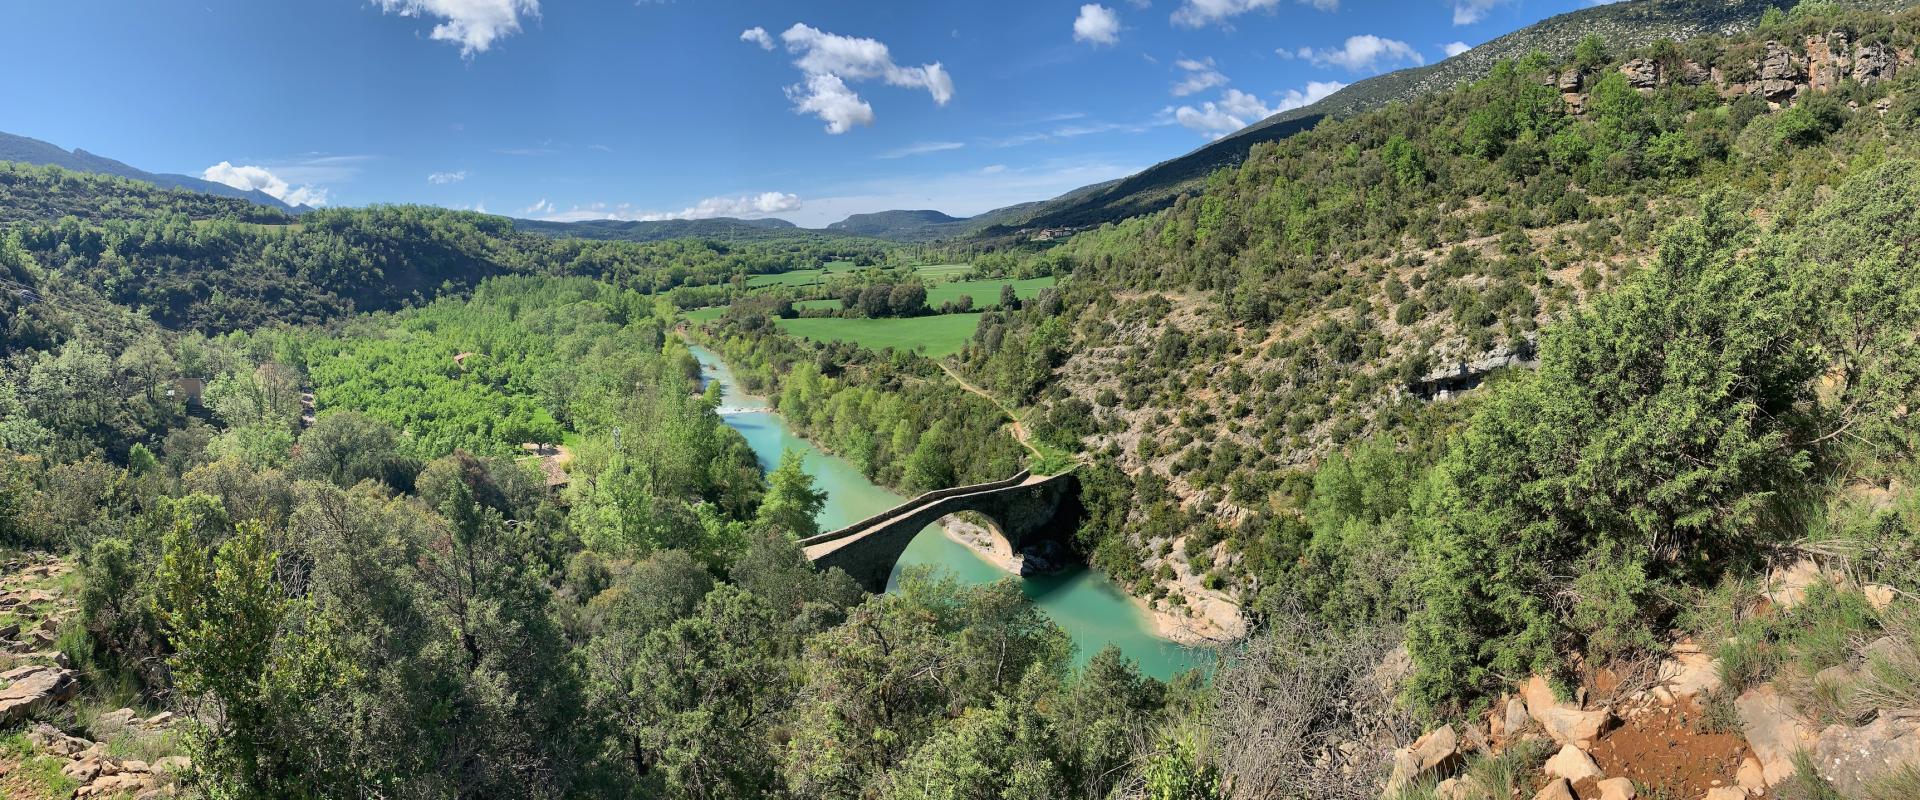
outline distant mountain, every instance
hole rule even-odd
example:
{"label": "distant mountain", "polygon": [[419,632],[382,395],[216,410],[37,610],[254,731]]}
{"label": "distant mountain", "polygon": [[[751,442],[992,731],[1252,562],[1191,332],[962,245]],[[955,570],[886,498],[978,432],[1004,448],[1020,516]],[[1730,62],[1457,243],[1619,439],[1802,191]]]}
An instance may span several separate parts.
{"label": "distant mountain", "polygon": [[147,182],[163,187],[241,199],[285,211],[299,213],[311,210],[308,206],[292,206],[259,190],[242,190],[223,184],[185,175],[147,172],[115,160],[77,149],[70,152],[56,145],[33,138],[0,132],[0,161],[56,166],[73,171],[109,175]]}
{"label": "distant mountain", "polygon": [[788,221],[774,218],[744,219],[723,217],[710,219],[643,221],[597,220],[569,222],[517,219],[513,221],[517,229],[553,237],[568,237],[601,240],[646,242],[680,238],[695,238],[729,240],[753,240],[777,238],[805,230]]}
{"label": "distant mountain", "polygon": [[[1629,0],[1561,14],[1483,44],[1457,56],[1427,66],[1403,70],[1359,81],[1312,105],[1280,113],[1191,152],[1124,179],[1093,185],[1035,204],[979,228],[978,233],[987,237],[1004,236],[1025,228],[1087,227],[1165,208],[1183,192],[1197,192],[1207,175],[1220,168],[1240,164],[1255,144],[1283,139],[1310,128],[1326,117],[1345,117],[1449,88],[1487,75],[1498,60],[1521,58],[1536,49],[1563,60],[1587,33],[1599,34],[1615,51],[1644,46],[1663,38],[1679,41],[1709,34],[1728,35],[1753,29],[1768,8],[1792,8],[1796,0]],[[1914,6],[1917,0],[1841,0],[1840,5],[1888,11]]]}
{"label": "distant mountain", "polygon": [[900,241],[928,241],[967,232],[971,227],[967,218],[955,217],[936,210],[893,210],[853,215],[842,221],[828,225],[827,230]]}

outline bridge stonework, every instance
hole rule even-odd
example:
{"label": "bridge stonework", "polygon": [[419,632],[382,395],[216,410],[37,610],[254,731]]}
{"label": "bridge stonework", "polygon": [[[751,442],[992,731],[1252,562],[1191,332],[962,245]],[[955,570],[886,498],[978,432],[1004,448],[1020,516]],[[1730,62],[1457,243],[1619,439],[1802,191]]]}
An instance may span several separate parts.
{"label": "bridge stonework", "polygon": [[882,593],[898,559],[915,536],[928,525],[949,514],[965,510],[979,513],[991,520],[1012,552],[1069,530],[1079,512],[1078,483],[1072,472],[1049,476],[1034,476],[1024,471],[1006,480],[929,492],[871,518],[801,541],[806,555],[819,569],[842,568],[869,592]]}

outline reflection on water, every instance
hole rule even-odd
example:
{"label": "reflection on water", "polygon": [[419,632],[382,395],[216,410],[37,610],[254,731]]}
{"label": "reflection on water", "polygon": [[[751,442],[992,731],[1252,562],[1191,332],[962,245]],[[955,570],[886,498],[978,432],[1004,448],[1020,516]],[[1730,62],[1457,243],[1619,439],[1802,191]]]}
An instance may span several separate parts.
{"label": "reflection on water", "polygon": [[[1164,679],[1184,669],[1209,664],[1212,651],[1186,647],[1156,636],[1141,610],[1103,573],[1075,566],[1056,575],[1031,577],[1021,582],[1022,591],[1068,632],[1078,648],[1077,659],[1083,662],[1109,643],[1118,647],[1146,673]],[[722,382],[722,414],[727,424],[742,433],[756,454],[764,471],[773,469],[786,448],[803,452],[805,467],[828,497],[819,519],[822,531],[840,527],[898,505],[904,498],[866,480],[852,464],[825,453],[792,432],[761,398],[736,393],[735,383],[725,364],[704,347],[690,346],[709,379]],[[981,559],[972,550],[946,537],[937,526],[929,526],[908,546],[895,572],[909,565],[930,564],[949,571],[965,583],[985,583],[1007,577],[1008,573]]]}

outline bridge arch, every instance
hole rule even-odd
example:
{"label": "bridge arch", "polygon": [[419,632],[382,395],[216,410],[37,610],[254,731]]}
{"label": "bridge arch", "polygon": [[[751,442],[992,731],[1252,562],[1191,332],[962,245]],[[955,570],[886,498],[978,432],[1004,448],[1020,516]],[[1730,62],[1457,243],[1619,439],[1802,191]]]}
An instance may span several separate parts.
{"label": "bridge arch", "polygon": [[961,511],[972,511],[987,517],[993,524],[991,528],[1014,553],[1057,533],[1077,512],[1077,481],[1070,472],[1040,477],[1024,471],[1006,480],[928,492],[877,515],[845,527],[801,540],[806,556],[820,569],[838,567],[849,573],[863,588],[876,593],[883,591],[899,557],[920,531],[943,517]]}

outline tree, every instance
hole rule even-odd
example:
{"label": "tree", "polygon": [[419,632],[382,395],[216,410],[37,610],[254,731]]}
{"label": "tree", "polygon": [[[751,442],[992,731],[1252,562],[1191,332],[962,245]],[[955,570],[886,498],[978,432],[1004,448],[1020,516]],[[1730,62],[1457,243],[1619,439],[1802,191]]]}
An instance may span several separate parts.
{"label": "tree", "polygon": [[888,304],[891,315],[898,317],[920,316],[928,312],[926,287],[918,282],[908,282],[893,286],[888,296]]}
{"label": "tree", "polygon": [[999,306],[1002,311],[1015,311],[1020,309],[1021,303],[1012,284],[1003,284],[999,294]]}
{"label": "tree", "polygon": [[804,452],[796,449],[785,449],[779,466],[766,476],[769,488],[756,515],[756,527],[781,531],[797,539],[803,539],[819,533],[817,518],[827,499],[827,494],[814,488],[813,477],[805,471]]}
{"label": "tree", "polygon": [[765,796],[776,783],[776,771],[769,740],[780,710],[787,706],[793,673],[778,651],[777,623],[769,609],[751,594],[724,585],[706,596],[693,615],[647,633],[635,648],[622,653],[614,637],[596,643],[588,658],[593,665],[594,709],[613,720],[626,762],[637,779],[657,779],[671,796],[694,798],[755,798]]}
{"label": "tree", "polygon": [[398,488],[408,488],[413,480],[406,463],[396,455],[398,435],[390,426],[354,412],[332,412],[321,417],[300,437],[298,452],[291,461],[288,470],[293,476],[328,481],[345,488],[364,480],[378,480]]}
{"label": "tree", "polygon": [[292,754],[276,750],[273,731],[280,710],[269,679],[276,631],[289,606],[273,576],[275,556],[266,550],[264,529],[257,523],[243,523],[215,550],[207,535],[206,514],[220,512],[213,499],[200,496],[173,506],[173,522],[164,536],[162,560],[156,576],[155,612],[175,653],[169,661],[178,691],[209,705],[197,718],[214,721],[198,737],[203,768],[234,788],[239,795],[274,794],[289,773],[285,763]]}
{"label": "tree", "polygon": [[[1496,675],[1519,675],[1556,669],[1559,649],[1581,637],[1628,641],[1639,637],[1633,630],[1576,630],[1565,623],[1584,614],[1556,577],[1604,567],[1603,585],[1634,587],[1633,574],[1710,574],[1754,542],[1755,531],[1791,531],[1811,458],[1798,446],[1808,427],[1809,382],[1822,367],[1799,322],[1807,312],[1768,260],[1740,255],[1750,229],[1735,199],[1723,193],[1708,197],[1701,218],[1681,223],[1666,236],[1657,263],[1544,337],[1540,371],[1502,387],[1477,411],[1415,501],[1416,524],[1421,530],[1414,578],[1420,598],[1409,625],[1409,645],[1418,666],[1412,691],[1426,703],[1446,701]],[[1656,620],[1650,614],[1586,613],[1586,617],[1645,627]],[[1593,596],[1591,601],[1617,603],[1618,597]],[[1589,559],[1596,551],[1613,554],[1599,562]]]}

